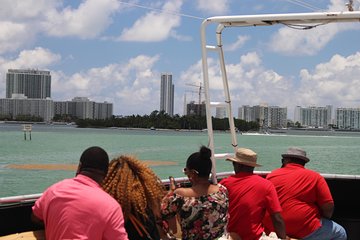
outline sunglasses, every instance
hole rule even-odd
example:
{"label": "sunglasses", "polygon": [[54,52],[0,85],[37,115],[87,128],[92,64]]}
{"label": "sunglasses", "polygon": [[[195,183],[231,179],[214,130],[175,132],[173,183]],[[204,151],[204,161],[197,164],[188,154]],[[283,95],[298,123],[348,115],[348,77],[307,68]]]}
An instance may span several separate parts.
{"label": "sunglasses", "polygon": [[185,175],[186,175],[191,171],[197,174],[199,174],[199,172],[197,170],[193,169],[189,169],[185,167],[186,168],[182,168],[184,169],[182,170]]}

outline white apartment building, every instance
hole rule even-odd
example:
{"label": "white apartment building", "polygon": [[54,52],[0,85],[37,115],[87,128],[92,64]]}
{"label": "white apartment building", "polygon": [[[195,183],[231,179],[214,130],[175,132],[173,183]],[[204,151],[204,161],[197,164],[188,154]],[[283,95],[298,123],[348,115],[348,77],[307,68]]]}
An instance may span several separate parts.
{"label": "white apartment building", "polygon": [[17,94],[15,98],[10,98],[0,99],[0,115],[5,116],[10,116],[11,118],[15,117],[19,115],[26,115],[40,117],[46,122],[50,122],[54,115],[54,107],[53,100],[49,99],[30,99],[26,98],[23,94]]}
{"label": "white apartment building", "polygon": [[100,103],[92,101],[85,97],[76,97],[69,101],[54,101],[54,114],[63,115],[70,115],[76,117],[80,119],[107,119],[112,117],[113,113],[113,104],[108,102]]}
{"label": "white apartment building", "polygon": [[265,128],[283,128],[287,126],[287,108],[275,106],[268,106],[265,104],[261,104],[263,105],[258,105],[254,106],[244,105],[238,109],[238,118],[247,121],[247,122],[252,121],[259,123],[260,127]]}
{"label": "white apartment building", "polygon": [[335,113],[336,117],[335,116],[336,122],[336,126],[337,124],[338,129],[349,130],[359,130],[360,128],[360,108],[337,108]]}
{"label": "white apartment building", "polygon": [[297,106],[295,107],[294,116],[294,123],[299,122],[302,126],[309,127],[322,128],[326,128],[332,123],[331,119],[332,113],[332,106],[330,105],[325,106],[327,107],[319,107],[315,106],[305,107]]}

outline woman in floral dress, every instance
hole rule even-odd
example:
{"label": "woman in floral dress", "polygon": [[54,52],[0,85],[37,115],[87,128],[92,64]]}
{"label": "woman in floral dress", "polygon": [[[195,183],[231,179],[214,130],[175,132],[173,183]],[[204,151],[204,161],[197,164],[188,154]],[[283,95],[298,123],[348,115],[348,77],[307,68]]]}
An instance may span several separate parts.
{"label": "woman in floral dress", "polygon": [[217,239],[223,234],[228,220],[228,197],[226,188],[219,184],[210,184],[209,177],[212,168],[211,155],[211,150],[203,145],[199,151],[190,155],[187,161],[186,166],[183,171],[187,175],[192,186],[188,188],[184,188],[170,189],[169,193],[163,199],[161,207],[161,212],[163,220],[172,220],[177,214],[180,223],[182,234],[182,239],[199,239],[203,240],[208,239]]}

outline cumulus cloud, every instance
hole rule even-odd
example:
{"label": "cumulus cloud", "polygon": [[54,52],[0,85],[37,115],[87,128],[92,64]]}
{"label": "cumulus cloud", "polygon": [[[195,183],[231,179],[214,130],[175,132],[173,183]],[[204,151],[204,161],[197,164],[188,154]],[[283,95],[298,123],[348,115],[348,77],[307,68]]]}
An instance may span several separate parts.
{"label": "cumulus cloud", "polygon": [[20,52],[18,57],[14,59],[3,59],[5,58],[0,59],[0,66],[1,72],[6,73],[8,69],[12,69],[16,68],[23,69],[45,69],[61,60],[61,56],[52,52],[48,49],[40,48],[42,47],[38,47],[32,50],[24,50]]}
{"label": "cumulus cloud", "polygon": [[1,0],[0,16],[0,20],[15,21],[25,21],[23,20],[29,21],[36,20],[44,16],[44,13],[60,4],[60,2],[56,0],[25,0],[27,1],[19,0]]}
{"label": "cumulus cloud", "polygon": [[34,38],[34,32],[29,31],[29,30],[25,24],[17,23],[7,21],[4,21],[0,22],[0,54],[17,50],[18,48],[28,44],[32,42]]}
{"label": "cumulus cloud", "polygon": [[214,15],[223,14],[227,13],[229,9],[230,1],[228,0],[217,1],[201,0],[197,0],[197,8],[203,12],[207,14]]}
{"label": "cumulus cloud", "polygon": [[[265,69],[262,63],[261,58],[256,52],[250,52],[250,53],[243,55],[238,63],[231,64],[227,64],[227,73],[232,99],[233,107],[238,107],[242,105],[257,105],[261,102],[267,102],[271,104],[281,104],[285,98],[284,95],[290,90],[292,85],[290,81],[274,71],[270,69]],[[223,84],[221,79],[219,66],[215,60],[210,58],[208,62],[209,64],[209,73],[211,96],[211,101],[225,102],[225,97],[223,93]],[[188,81],[197,82],[202,81],[201,68],[201,61],[199,61],[188,69],[188,70],[182,73],[181,78],[184,81]]]}
{"label": "cumulus cloud", "polygon": [[250,36],[238,36],[236,41],[233,43],[226,45],[224,48],[225,51],[233,51],[238,49],[244,46],[245,43],[250,40]]}
{"label": "cumulus cloud", "polygon": [[[272,51],[281,53],[289,55],[314,55],[327,45],[339,32],[346,31],[356,29],[360,29],[357,23],[343,23],[339,24],[333,23],[328,24],[319,26],[314,29],[305,31],[301,30],[297,30],[287,27],[283,27],[278,30],[272,37],[270,42],[269,47]],[[343,1],[336,0],[332,0],[330,5],[328,7],[328,11],[344,11],[345,6]]]}
{"label": "cumulus cloud", "polygon": [[177,36],[173,30],[180,25],[181,18],[177,15],[169,15],[165,13],[170,13],[179,12],[182,5],[182,1],[178,0],[173,0],[171,1],[167,1],[162,8],[162,13],[152,11],[148,13],[144,16],[140,18],[135,22],[131,28],[125,28],[122,32],[118,40],[125,41],[153,42],[162,41],[172,36]]}
{"label": "cumulus cloud", "polygon": [[159,100],[160,76],[154,69],[154,66],[159,59],[159,56],[152,56],[140,55],[133,58],[129,59],[127,63],[110,64],[103,67],[94,68],[68,76],[62,73],[55,73],[53,77],[53,98],[62,98],[60,100],[69,100],[76,96],[83,97],[88,97],[92,100],[101,102],[106,101],[114,103],[114,113],[130,114],[134,112],[141,114],[148,114],[152,111],[157,109],[159,105]]}
{"label": "cumulus cloud", "polygon": [[92,38],[97,36],[105,30],[112,22],[111,15],[116,12],[119,7],[119,3],[115,0],[85,0],[75,9],[69,7],[63,8],[60,12],[54,8],[44,12],[48,20],[43,24],[48,34],[54,36],[76,36],[82,38]]}
{"label": "cumulus cloud", "polygon": [[360,89],[360,80],[358,76],[360,76],[360,52],[346,57],[339,55],[335,55],[327,62],[318,64],[313,71],[311,71],[304,69],[300,71],[300,85],[298,93],[299,96],[304,96],[301,100],[303,105],[321,104],[326,105],[330,104],[339,107],[359,107],[360,103],[360,98],[358,94],[358,89]]}

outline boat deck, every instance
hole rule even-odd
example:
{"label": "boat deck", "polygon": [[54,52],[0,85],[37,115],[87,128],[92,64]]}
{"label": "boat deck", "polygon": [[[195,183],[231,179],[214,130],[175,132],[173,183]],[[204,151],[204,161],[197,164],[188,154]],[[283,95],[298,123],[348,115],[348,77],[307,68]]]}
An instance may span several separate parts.
{"label": "boat deck", "polygon": [[[356,193],[360,192],[360,176],[354,175],[343,175],[323,174],[331,190],[335,203],[335,210],[332,219],[342,225],[346,229],[349,240],[356,240],[360,239],[360,217],[359,198]],[[42,194],[35,194],[31,195],[4,198],[0,198],[0,214],[1,218],[0,231],[0,236],[2,236],[29,231],[41,230],[40,227],[31,222],[30,216],[31,214],[31,209],[36,199]],[[177,183],[184,186],[189,185],[188,178],[176,178]],[[217,176],[219,180],[233,173],[221,173]],[[258,174],[265,177],[268,172],[255,172]],[[170,180],[163,180],[164,185],[168,186]]]}

